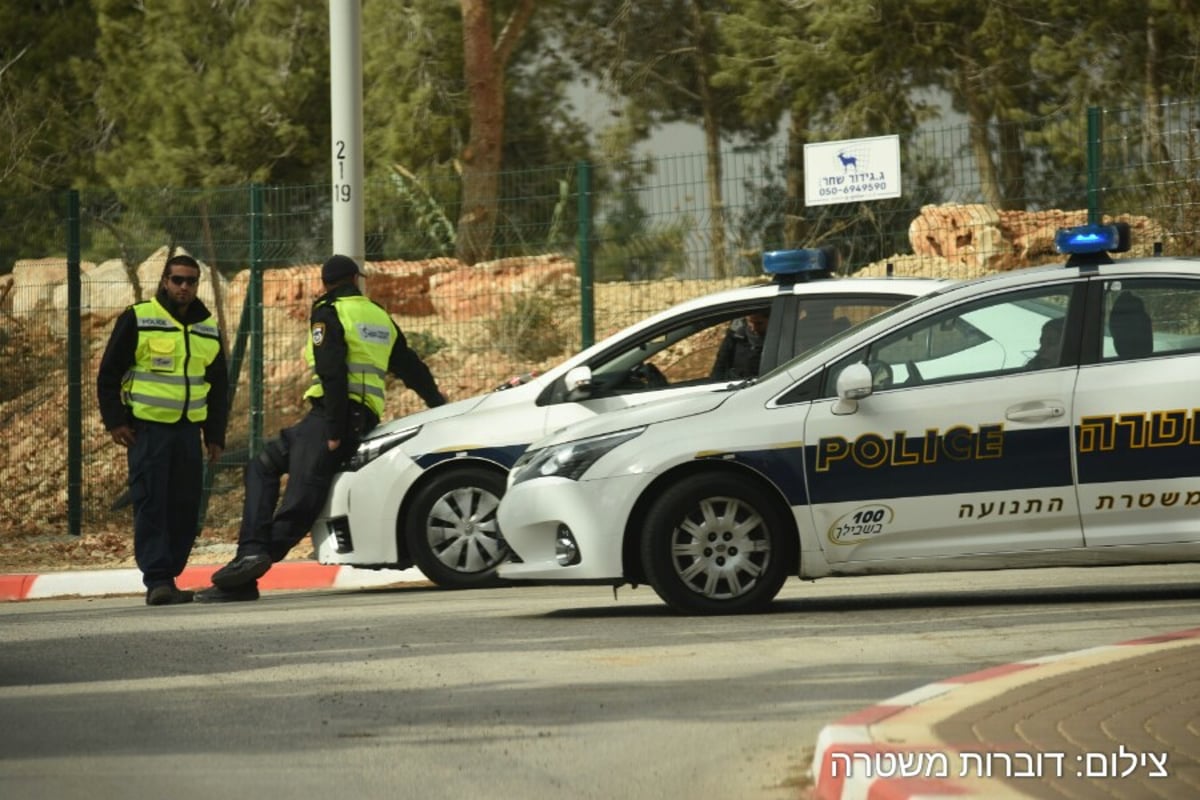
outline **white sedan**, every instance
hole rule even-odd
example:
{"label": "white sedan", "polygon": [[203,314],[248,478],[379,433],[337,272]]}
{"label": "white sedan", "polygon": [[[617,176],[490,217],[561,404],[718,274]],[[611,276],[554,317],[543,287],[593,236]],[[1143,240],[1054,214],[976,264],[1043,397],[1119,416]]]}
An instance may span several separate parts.
{"label": "white sedan", "polygon": [[772,600],[787,577],[1200,560],[1200,259],[1156,257],[1113,262],[1107,253],[1128,247],[1128,229],[1109,227],[1060,233],[1060,248],[1072,254],[1065,266],[1028,269],[950,286],[891,310],[741,388],[655,403],[575,425],[532,445],[513,468],[498,519],[518,558],[499,571],[506,580],[650,585],[668,605],[686,614],[758,611]]}
{"label": "white sedan", "polygon": [[[311,534],[319,562],[370,568],[418,566],[433,582],[450,589],[495,583],[496,568],[511,555],[496,519],[496,509],[505,490],[507,471],[530,442],[573,422],[673,395],[711,391],[768,370],[842,329],[946,283],[927,279],[833,278],[829,250],[771,252],[764,260],[775,280],[685,302],[636,324],[592,346],[545,373],[486,394],[392,421],[374,430],[334,481],[327,503]],[[765,331],[755,337],[755,362],[719,367],[721,346],[732,328],[745,334],[745,319],[767,316]]]}

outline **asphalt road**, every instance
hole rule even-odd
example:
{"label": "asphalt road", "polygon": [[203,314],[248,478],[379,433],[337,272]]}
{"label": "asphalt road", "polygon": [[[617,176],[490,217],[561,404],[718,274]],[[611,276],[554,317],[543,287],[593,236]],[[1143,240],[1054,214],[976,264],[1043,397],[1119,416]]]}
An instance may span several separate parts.
{"label": "asphalt road", "polygon": [[730,798],[760,800],[802,797],[816,734],[829,721],[917,686],[1002,663],[1086,648],[1200,625],[1200,572],[1189,565],[841,579],[787,585],[771,613],[748,617],[688,618],[672,615],[649,589],[622,589],[533,587],[464,592],[411,588],[349,592],[276,593],[250,604],[148,608],[139,597],[34,601],[0,605],[0,798],[25,798],[260,797],[317,798]]}

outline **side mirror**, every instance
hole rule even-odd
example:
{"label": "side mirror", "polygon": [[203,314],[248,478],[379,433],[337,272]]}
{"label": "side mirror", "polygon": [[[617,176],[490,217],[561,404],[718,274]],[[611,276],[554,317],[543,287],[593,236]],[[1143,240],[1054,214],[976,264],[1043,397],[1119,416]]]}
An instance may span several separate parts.
{"label": "side mirror", "polygon": [[872,372],[865,363],[856,363],[848,366],[838,375],[836,386],[838,398],[831,411],[836,415],[849,415],[857,412],[858,406],[858,401],[871,395],[874,390]]}
{"label": "side mirror", "polygon": [[591,395],[592,383],[592,373],[588,366],[584,365],[570,369],[564,377],[564,385],[567,399],[573,401],[584,399]]}

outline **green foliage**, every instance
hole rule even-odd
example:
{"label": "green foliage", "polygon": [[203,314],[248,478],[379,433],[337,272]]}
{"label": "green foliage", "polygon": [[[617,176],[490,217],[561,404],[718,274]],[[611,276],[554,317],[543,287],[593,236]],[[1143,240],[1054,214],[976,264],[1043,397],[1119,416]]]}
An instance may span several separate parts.
{"label": "green foliage", "polygon": [[603,239],[596,248],[595,259],[596,279],[600,281],[653,280],[685,275],[687,271],[687,236],[694,226],[686,219],[668,225],[658,230],[643,230],[639,235],[622,238]]}
{"label": "green foliage", "polygon": [[506,173],[501,176],[501,202],[495,241],[498,256],[533,255],[548,252],[563,252],[573,249],[577,215],[576,185],[574,179],[575,162],[539,168],[517,173]]}
{"label": "green foliage", "polygon": [[0,275],[9,272],[16,259],[61,254],[65,251],[65,234],[62,223],[65,201],[62,190],[91,175],[91,159],[97,137],[96,113],[89,99],[97,81],[94,63],[95,16],[87,0],[60,0],[54,3],[0,3],[0,150],[0,183],[6,196],[0,199]]}
{"label": "green foliage", "polygon": [[596,279],[601,281],[640,280],[684,274],[686,266],[686,241],[693,228],[690,219],[673,221],[654,229],[654,222],[642,199],[644,190],[654,181],[655,160],[634,158],[636,145],[650,128],[649,116],[635,103],[630,102],[613,125],[601,132],[599,139],[601,160],[593,171],[596,226],[594,256]]}
{"label": "green foliage", "polygon": [[[500,255],[573,250],[579,220],[574,166],[583,157],[595,162],[593,193],[598,276],[683,272],[716,263],[718,247],[744,272],[760,249],[846,235],[861,252],[883,250],[900,240],[901,220],[923,202],[988,200],[1002,207],[1080,207],[1087,202],[1083,114],[1090,105],[1128,111],[1106,115],[1105,203],[1160,208],[1192,202],[1177,188],[1194,186],[1195,176],[1176,167],[1189,141],[1166,115],[1171,101],[1200,97],[1200,20],[1194,0],[1104,0],[1084,6],[1068,0],[1017,0],[991,5],[967,0],[843,0],[834,4],[784,0],[674,0],[650,5],[618,0],[544,0],[506,63],[503,153],[493,250]],[[85,244],[92,252],[138,260],[163,243],[176,243],[231,273],[247,260],[248,183],[272,184],[263,219],[268,259],[290,262],[319,259],[330,247],[328,7],[280,0],[155,0],[57,0],[0,7],[0,148],[0,273],[16,259],[64,252],[64,187],[82,187]],[[464,149],[469,137],[461,5],[441,0],[362,0],[368,256],[421,258],[449,252],[458,238]],[[653,162],[632,156],[659,125],[674,120],[709,121],[726,149],[731,142],[754,144],[786,127],[788,153],[777,156],[768,176],[720,177],[714,160],[674,218],[657,218],[662,200],[650,199]],[[801,152],[808,142],[898,133],[904,146],[905,199],[857,208],[804,208]],[[969,134],[916,163],[916,146],[945,102],[969,121]],[[609,117],[571,106],[583,81],[613,102]],[[497,23],[514,7],[512,0],[489,3]],[[748,208],[739,208],[727,194],[740,181]],[[1178,230],[1192,223],[1164,210],[1159,214]]]}
{"label": "green foliage", "polygon": [[226,186],[254,182],[313,183],[320,158],[329,152],[328,15],[324,7],[297,5],[287,0],[261,0],[252,4],[227,0],[201,4],[185,0],[161,0],[143,7],[118,0],[96,0],[101,34],[96,45],[104,76],[95,99],[110,133],[97,163],[108,184],[118,188],[157,186]]}
{"label": "green foliage", "polygon": [[[371,199],[367,213],[373,251],[382,257],[422,258],[445,252],[459,237],[446,237],[440,218],[457,220],[461,205],[462,157],[469,131],[461,12],[457,5],[437,0],[417,0],[411,3],[367,2],[364,7],[364,127],[367,180],[394,183],[398,163],[409,173],[398,204],[390,194],[385,200]],[[565,164],[589,156],[586,126],[572,116],[565,94],[573,76],[534,26],[521,37],[506,72],[503,160],[495,242],[498,256],[561,249],[569,244],[574,222],[574,205],[560,202],[564,176],[561,168],[543,169],[545,164]]]}
{"label": "green foliage", "polygon": [[438,0],[415,0],[399,4],[390,0],[366,0],[363,5],[364,141],[365,168],[369,178],[390,175],[394,164],[407,164],[423,181],[431,180],[425,166],[448,165],[457,158],[465,141],[466,113],[463,74],[461,15],[457,5]]}
{"label": "green foliage", "polygon": [[[557,5],[561,15],[555,18],[564,56],[573,60],[577,73],[593,79],[611,96],[631,103],[655,125],[677,121],[700,122],[708,114],[716,114],[718,127],[727,134],[742,133],[759,137],[778,121],[742,116],[736,100],[743,86],[713,80],[723,48],[722,29],[735,4],[714,0],[670,0],[654,3],[631,3],[626,0],[565,0]],[[794,13],[776,4],[776,15]]]}
{"label": "green foliage", "polygon": [[438,201],[418,177],[401,165],[393,165],[392,184],[401,202],[406,203],[414,223],[412,234],[429,243],[428,253],[442,255],[453,253],[456,233],[453,224]]}
{"label": "green foliage", "polygon": [[428,331],[409,331],[404,333],[408,346],[423,360],[427,359],[442,350],[450,346],[449,342],[441,336]]}
{"label": "green foliage", "polygon": [[572,341],[570,333],[563,329],[560,321],[565,314],[569,316],[568,298],[556,295],[550,298],[532,293],[520,293],[505,299],[496,315],[484,323],[490,346],[509,357],[530,363],[536,363],[565,352]]}

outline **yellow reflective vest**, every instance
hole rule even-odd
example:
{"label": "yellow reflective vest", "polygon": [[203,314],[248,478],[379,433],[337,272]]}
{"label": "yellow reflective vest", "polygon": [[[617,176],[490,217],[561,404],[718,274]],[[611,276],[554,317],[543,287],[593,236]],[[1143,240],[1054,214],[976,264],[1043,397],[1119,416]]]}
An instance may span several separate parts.
{"label": "yellow reflective vest", "polygon": [[[386,311],[363,295],[344,295],[330,300],[344,330],[347,349],[347,361],[349,398],[366,406],[378,417],[384,412],[385,378],[392,348],[396,340],[395,326]],[[325,392],[315,368],[314,344],[311,329],[304,356],[313,373],[313,383],[304,396],[308,398],[323,397]]]}
{"label": "yellow reflective vest", "polygon": [[219,355],[221,347],[217,325],[211,316],[199,322],[187,325],[177,320],[155,298],[132,306],[137,322],[138,338],[133,367],[126,375],[122,385],[124,399],[135,418],[160,423],[175,423],[185,418],[191,422],[199,423],[207,419],[207,399],[210,386],[205,377],[207,369]]}

